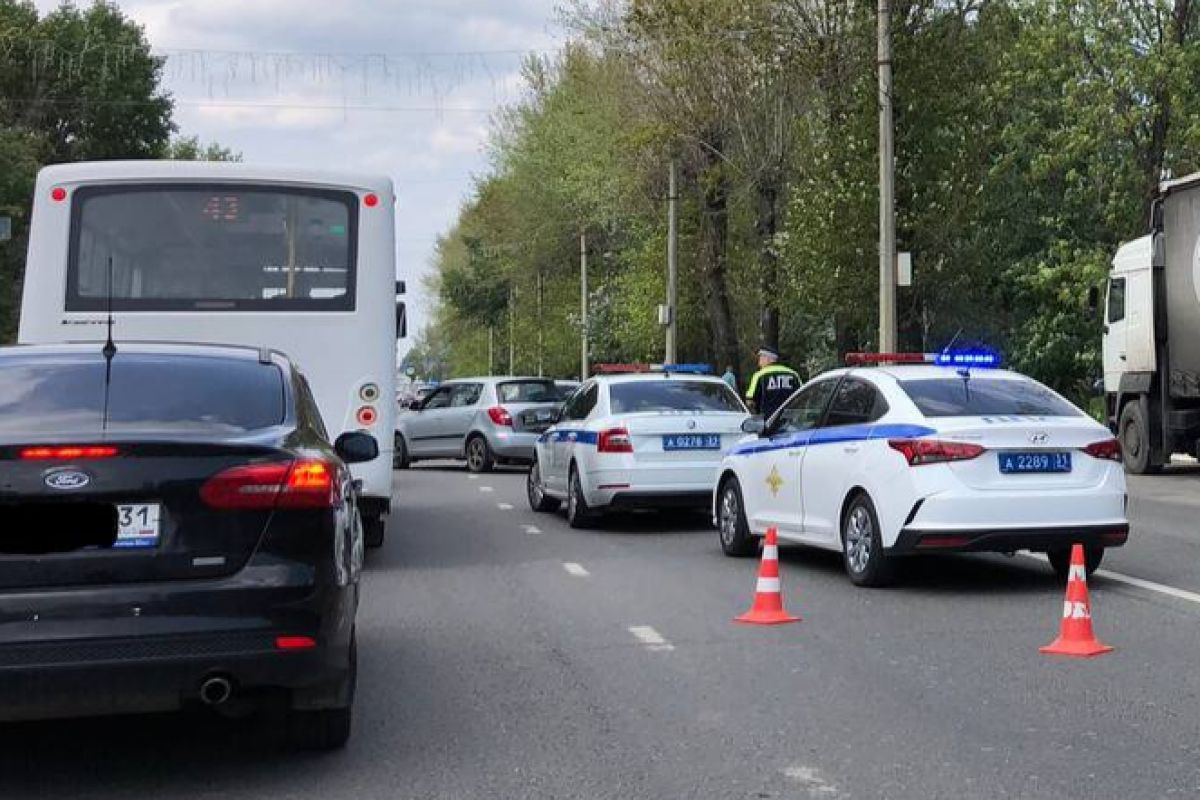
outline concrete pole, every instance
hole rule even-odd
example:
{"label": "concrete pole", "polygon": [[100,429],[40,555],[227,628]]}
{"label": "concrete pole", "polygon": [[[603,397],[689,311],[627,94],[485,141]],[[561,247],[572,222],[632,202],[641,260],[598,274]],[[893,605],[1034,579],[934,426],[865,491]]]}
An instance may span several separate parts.
{"label": "concrete pole", "polygon": [[537,322],[538,326],[537,337],[538,363],[538,377],[544,377],[544,322],[543,315],[544,293],[544,277],[540,270],[537,277]]}
{"label": "concrete pole", "polygon": [[670,364],[678,363],[677,352],[678,281],[678,267],[677,263],[678,237],[677,204],[678,199],[677,178],[677,161],[673,158],[670,163],[668,199],[668,239],[667,262],[668,272],[666,301],[669,317],[666,328],[665,347],[665,363]]}
{"label": "concrete pole", "polygon": [[878,11],[879,142],[880,226],[879,258],[880,263],[879,324],[879,352],[895,352],[897,338],[896,319],[894,169],[893,93],[890,0],[879,0]]}
{"label": "concrete pole", "polygon": [[489,326],[488,333],[488,372],[489,376],[494,374],[494,326]]}
{"label": "concrete pole", "polygon": [[589,330],[588,307],[587,241],[586,233],[580,232],[580,260],[581,294],[581,367],[580,380],[586,380],[589,376],[589,351],[588,338]]}
{"label": "concrete pole", "polygon": [[517,291],[515,286],[510,286],[509,298],[508,331],[508,360],[507,369],[509,375],[516,375],[515,364],[515,318]]}

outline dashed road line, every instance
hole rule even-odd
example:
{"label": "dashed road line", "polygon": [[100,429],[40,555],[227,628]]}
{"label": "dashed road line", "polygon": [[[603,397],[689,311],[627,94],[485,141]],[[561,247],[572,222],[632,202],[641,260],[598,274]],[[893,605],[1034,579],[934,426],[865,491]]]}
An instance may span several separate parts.
{"label": "dashed road line", "polygon": [[577,577],[587,577],[591,574],[582,565],[572,562],[564,562],[563,565],[564,569],[570,574]]}
{"label": "dashed road line", "polygon": [[631,626],[627,629],[636,638],[650,651],[670,651],[674,649],[673,645],[651,626]]}
{"label": "dashed road line", "polygon": [[[1200,593],[1190,591],[1104,569],[1100,569],[1093,573],[1095,577],[1101,578],[1128,585],[1193,603],[1200,604]],[[1021,553],[1027,557],[1044,562],[1048,560],[1044,554],[1036,553]]]}
{"label": "dashed road line", "polygon": [[522,526],[524,533],[531,535],[540,535],[544,532],[535,525],[530,524],[526,524]]}
{"label": "dashed road line", "polygon": [[473,474],[468,474],[468,476],[467,476],[469,480],[478,480],[480,476]]}
{"label": "dashed road line", "polygon": [[484,485],[478,487],[480,492],[487,493],[494,492],[493,487]]}
{"label": "dashed road line", "polygon": [[800,765],[796,765],[783,769],[784,776],[793,781],[806,791],[810,797],[831,798],[839,796],[837,787],[827,782],[815,768]]}
{"label": "dashed road line", "polygon": [[508,503],[501,502],[497,504],[498,509],[503,510],[513,510],[513,505]]}

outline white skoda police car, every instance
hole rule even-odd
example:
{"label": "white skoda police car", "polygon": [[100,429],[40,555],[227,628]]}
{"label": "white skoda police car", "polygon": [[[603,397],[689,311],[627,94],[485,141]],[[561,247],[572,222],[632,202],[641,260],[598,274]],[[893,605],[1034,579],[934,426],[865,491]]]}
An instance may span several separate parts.
{"label": "white skoda police car", "polygon": [[824,374],[804,385],[768,420],[749,419],[744,429],[754,435],[743,440],[724,458],[714,492],[713,514],[723,551],[730,556],[751,555],[767,527],[777,527],[779,538],[842,552],[845,568],[854,584],[871,586],[886,583],[895,555],[948,551],[1045,551],[1056,572],[1066,576],[1071,543],[1084,543],[1089,573],[1099,565],[1105,547],[1122,546],[1127,538],[1126,487],[1119,445],[1108,430],[1056,393],[1026,376],[996,368],[997,358],[988,352],[935,354],[854,354],[847,359],[853,366]]}
{"label": "white skoda police car", "polygon": [[743,437],[742,424],[749,416],[741,400],[722,380],[705,374],[707,365],[671,365],[653,369],[637,365],[596,365],[597,374],[578,388],[565,404],[558,422],[539,437],[526,484],[530,508],[544,512],[556,510],[565,500],[569,524],[582,528],[605,510],[683,506],[707,507],[723,453]]}

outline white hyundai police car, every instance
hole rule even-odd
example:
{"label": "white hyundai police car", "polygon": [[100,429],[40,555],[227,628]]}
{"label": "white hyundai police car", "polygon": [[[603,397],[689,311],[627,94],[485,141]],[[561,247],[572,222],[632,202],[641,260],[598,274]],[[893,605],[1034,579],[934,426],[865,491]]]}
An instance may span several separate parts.
{"label": "white hyundai police car", "polygon": [[739,557],[757,552],[757,538],[773,525],[782,539],[842,552],[845,568],[854,584],[870,586],[886,584],[895,555],[951,551],[1045,551],[1056,572],[1066,576],[1071,543],[1084,543],[1089,572],[1098,567],[1105,547],[1120,546],[1127,540],[1126,487],[1119,444],[1108,430],[1052,390],[1027,377],[999,368],[993,354],[971,352],[938,354],[855,354],[848,358],[851,367],[826,373],[804,385],[769,420],[748,419],[745,438],[724,458],[714,492],[713,515],[724,553]]}
{"label": "white hyundai police car", "polygon": [[705,365],[674,365],[654,369],[636,366],[596,365],[597,375],[582,384],[566,402],[557,423],[540,436],[535,446],[535,460],[527,477],[527,496],[532,509],[542,512],[556,511],[565,500],[569,524],[582,528],[605,510],[683,506],[707,507],[723,453],[742,438],[742,422],[749,418],[745,405],[722,380],[701,373],[708,370]]}

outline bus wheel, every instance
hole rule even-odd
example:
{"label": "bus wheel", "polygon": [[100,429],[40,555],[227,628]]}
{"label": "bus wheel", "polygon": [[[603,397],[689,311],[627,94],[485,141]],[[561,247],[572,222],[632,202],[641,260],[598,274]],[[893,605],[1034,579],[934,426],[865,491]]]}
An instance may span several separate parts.
{"label": "bus wheel", "polygon": [[368,548],[376,549],[382,547],[385,539],[387,517],[377,514],[368,514],[364,513],[362,517],[363,537],[364,545]]}

